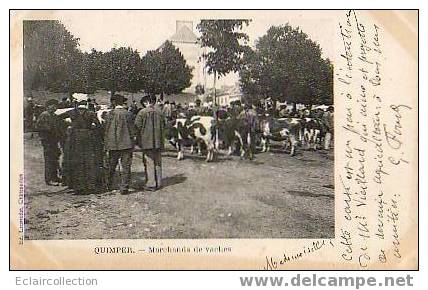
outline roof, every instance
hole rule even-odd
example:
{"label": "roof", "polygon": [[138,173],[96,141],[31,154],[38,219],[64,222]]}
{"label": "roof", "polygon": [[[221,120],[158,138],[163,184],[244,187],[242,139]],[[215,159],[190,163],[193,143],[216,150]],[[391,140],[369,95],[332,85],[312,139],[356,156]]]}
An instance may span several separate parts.
{"label": "roof", "polygon": [[197,38],[196,36],[189,27],[185,26],[183,26],[169,39],[171,42],[190,43],[197,43]]}

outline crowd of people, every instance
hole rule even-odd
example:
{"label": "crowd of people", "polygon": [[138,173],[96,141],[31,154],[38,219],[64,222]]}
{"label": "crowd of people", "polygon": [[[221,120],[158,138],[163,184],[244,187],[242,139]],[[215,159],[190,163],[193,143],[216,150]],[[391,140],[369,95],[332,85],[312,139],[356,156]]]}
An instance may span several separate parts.
{"label": "crowd of people", "polygon": [[[101,108],[94,99],[75,100],[71,97],[63,99],[59,102],[53,98],[45,103],[45,110],[36,116],[32,99],[30,99],[24,111],[24,121],[26,126],[33,126],[39,135],[43,149],[45,168],[45,181],[48,186],[64,185],[81,194],[92,193],[105,189],[111,190],[115,189],[114,181],[117,167],[120,162],[121,169],[120,191],[123,195],[129,193],[131,178],[131,167],[135,145],[142,149],[145,179],[144,190],[156,190],[162,187],[162,162],[161,153],[164,146],[165,132],[177,118],[190,118],[194,116],[212,116],[217,120],[224,120],[230,118],[244,119],[248,133],[252,138],[256,135],[258,118],[268,115],[278,118],[299,118],[312,117],[320,119],[329,132],[333,132],[333,106],[329,106],[327,110],[303,108],[297,110],[283,105],[276,107],[271,104],[256,102],[249,104],[243,104],[238,101],[227,106],[203,105],[199,99],[193,104],[180,104],[158,101],[154,95],[148,95],[142,98],[139,106],[135,100],[128,105],[128,100],[120,94],[114,94],[111,98],[111,103],[101,123],[96,113]],[[67,109],[59,114],[57,109]],[[255,142],[250,142],[254,147]]]}
{"label": "crowd of people", "polygon": [[[59,114],[55,113],[61,104],[53,99],[46,102],[46,111],[40,114],[35,125],[35,129],[39,134],[43,149],[45,165],[45,181],[47,185],[64,185],[81,194],[93,193],[104,189],[113,190],[116,168],[120,162],[121,170],[120,192],[125,195],[129,192],[131,177],[131,169],[134,145],[138,145],[142,150],[146,177],[144,188],[148,190],[158,190],[161,186],[162,174],[161,151],[164,145],[163,132],[165,125],[165,119],[163,113],[156,104],[156,98],[152,96],[146,96],[141,103],[145,106],[134,115],[131,109],[126,106],[127,99],[122,95],[116,94],[111,99],[111,109],[106,115],[103,123],[98,119],[94,109],[90,107],[88,100],[77,101],[69,101],[74,107]],[[63,159],[60,165],[59,158],[62,152]]]}

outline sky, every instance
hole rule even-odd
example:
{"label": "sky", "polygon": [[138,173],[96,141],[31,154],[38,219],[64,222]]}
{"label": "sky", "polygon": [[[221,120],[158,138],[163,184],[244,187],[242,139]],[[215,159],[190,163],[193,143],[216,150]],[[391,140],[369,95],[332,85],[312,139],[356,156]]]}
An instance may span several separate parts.
{"label": "sky", "polygon": [[[288,23],[294,27],[300,27],[313,40],[319,43],[323,53],[323,57],[334,58],[333,35],[335,28],[331,16],[318,11],[196,11],[191,11],[61,11],[54,17],[60,20],[74,36],[80,39],[80,48],[84,51],[89,51],[93,48],[103,51],[107,51],[114,47],[129,46],[137,50],[142,54],[149,50],[157,49],[162,43],[174,34],[177,20],[193,21],[194,31],[198,36],[196,25],[201,19],[228,18],[241,18],[252,19],[249,26],[243,30],[250,36],[250,45],[254,45],[256,40],[265,34],[269,27]],[[229,83],[237,80],[237,76],[230,76],[224,80]]]}

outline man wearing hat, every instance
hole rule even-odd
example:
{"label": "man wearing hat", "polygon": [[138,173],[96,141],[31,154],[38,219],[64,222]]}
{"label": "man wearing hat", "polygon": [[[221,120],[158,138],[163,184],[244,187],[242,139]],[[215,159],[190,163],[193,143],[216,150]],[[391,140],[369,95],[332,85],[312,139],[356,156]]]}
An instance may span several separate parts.
{"label": "man wearing hat", "polygon": [[62,97],[61,101],[58,106],[58,109],[70,108],[71,106],[70,102],[69,102],[67,97]]}
{"label": "man wearing hat", "polygon": [[124,96],[117,94],[111,98],[113,109],[106,117],[105,130],[105,148],[108,152],[109,160],[109,173],[108,188],[111,189],[116,167],[117,167],[119,160],[122,168],[121,178],[122,177],[120,189],[122,195],[128,193],[131,180],[131,170],[134,141],[134,135],[135,133],[132,113],[127,110],[124,105],[127,101]]}
{"label": "man wearing hat", "polygon": [[334,134],[334,108],[333,106],[329,106],[326,112],[323,114],[322,121],[324,125],[326,132],[324,142],[324,148],[325,150],[329,150]]}
{"label": "man wearing hat", "polygon": [[251,104],[245,104],[244,109],[237,117],[243,121],[243,126],[242,131],[244,136],[243,141],[244,142],[245,154],[251,161],[254,157],[255,147],[255,136],[258,122],[257,117],[256,106],[254,102]]}
{"label": "man wearing hat", "polygon": [[33,124],[35,112],[35,105],[33,101],[32,95],[30,94],[31,95],[27,98],[27,102],[24,108],[24,118],[25,130],[27,130],[31,132],[34,128],[33,127],[34,124]]}
{"label": "man wearing hat", "polygon": [[38,132],[43,148],[45,168],[45,181],[47,185],[59,185],[60,180],[59,175],[59,159],[60,153],[59,142],[61,138],[60,125],[60,119],[55,113],[58,104],[58,100],[51,99],[46,102],[46,111],[42,112],[39,117],[36,123],[36,128]]}
{"label": "man wearing hat", "polygon": [[195,107],[194,110],[196,114],[197,115],[201,116],[205,115],[205,108],[203,107],[200,99],[196,99],[195,103]]}
{"label": "man wearing hat", "polygon": [[146,178],[145,183],[146,190],[156,190],[161,187],[162,175],[162,171],[161,152],[164,146],[164,135],[165,118],[159,107],[155,106],[156,102],[156,98],[152,95],[145,98],[146,108],[140,110],[135,119],[135,125],[138,131],[138,143],[143,151],[144,155],[145,174]]}

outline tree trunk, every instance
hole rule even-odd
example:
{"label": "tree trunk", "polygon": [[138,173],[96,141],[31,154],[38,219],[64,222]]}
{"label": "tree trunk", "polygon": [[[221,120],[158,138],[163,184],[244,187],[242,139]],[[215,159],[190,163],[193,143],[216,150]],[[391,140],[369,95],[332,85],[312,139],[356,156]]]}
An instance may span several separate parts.
{"label": "tree trunk", "polygon": [[214,73],[214,81],[213,85],[214,89],[214,104],[217,105],[217,99],[216,88],[216,84],[217,74],[215,70]]}

